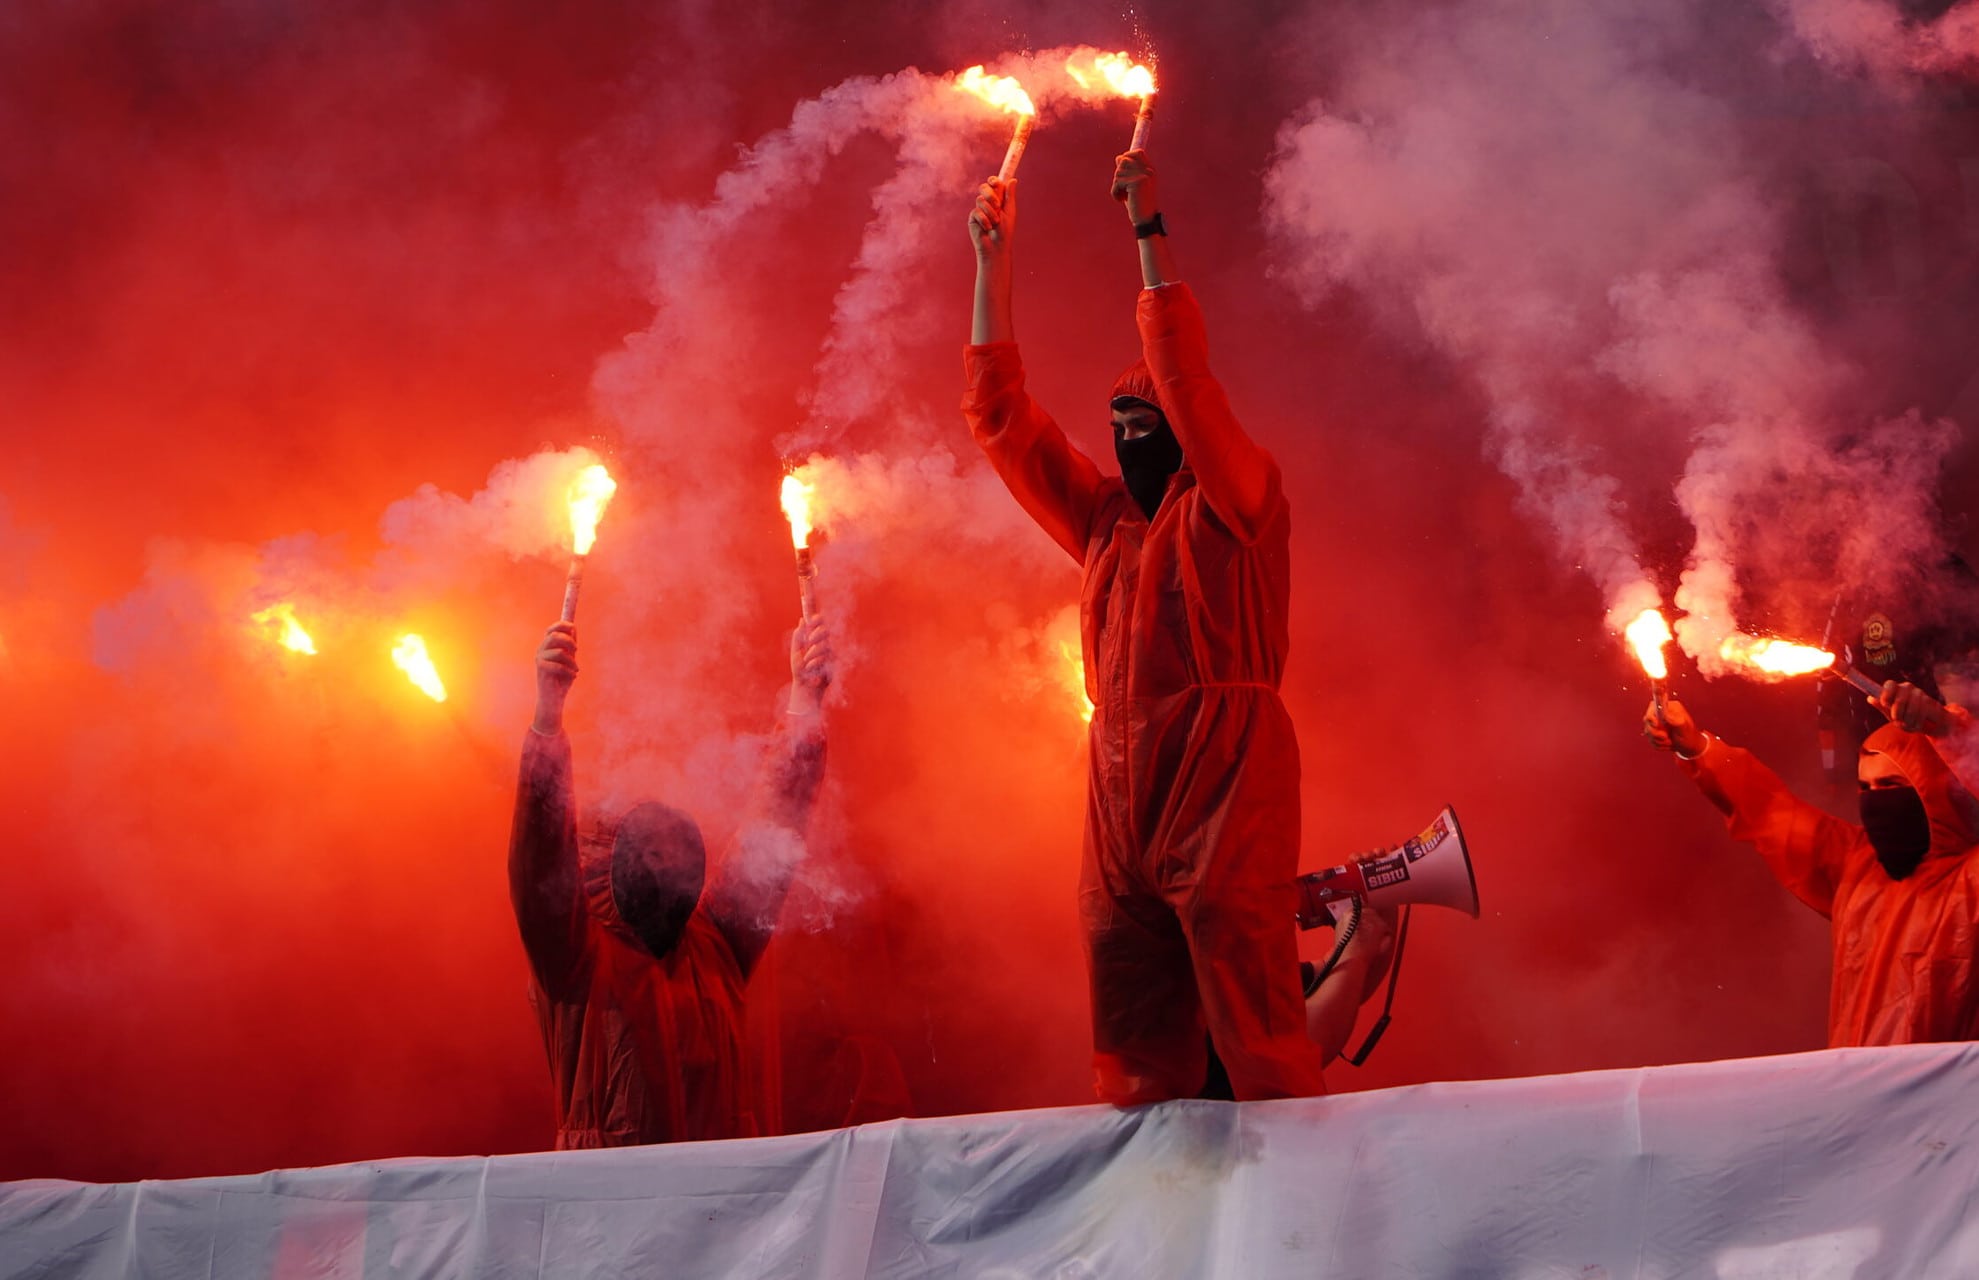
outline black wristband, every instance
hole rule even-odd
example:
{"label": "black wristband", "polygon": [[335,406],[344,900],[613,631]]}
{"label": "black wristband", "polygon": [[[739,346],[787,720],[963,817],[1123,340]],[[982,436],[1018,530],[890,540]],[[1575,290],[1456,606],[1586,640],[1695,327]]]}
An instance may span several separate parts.
{"label": "black wristband", "polygon": [[1155,235],[1167,236],[1167,232],[1162,214],[1158,211],[1154,217],[1145,222],[1134,223],[1134,231],[1137,239],[1145,239]]}

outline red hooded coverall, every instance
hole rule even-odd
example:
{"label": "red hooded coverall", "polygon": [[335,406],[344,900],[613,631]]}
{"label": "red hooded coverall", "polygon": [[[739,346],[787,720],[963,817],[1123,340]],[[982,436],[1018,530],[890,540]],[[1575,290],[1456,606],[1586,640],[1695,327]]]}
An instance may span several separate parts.
{"label": "red hooded coverall", "polygon": [[712,895],[704,892],[677,944],[664,959],[654,960],[619,916],[610,887],[611,845],[578,838],[569,739],[527,733],[510,855],[511,896],[532,972],[531,995],[549,1058],[557,1102],[557,1150],[751,1136],[760,1131],[747,1096],[742,1038],[744,974],[731,933],[709,908]]}
{"label": "red hooded coverall", "polygon": [[1919,792],[1932,826],[1929,853],[1908,878],[1891,880],[1862,830],[1792,796],[1782,781],[1748,752],[1712,737],[1697,758],[1681,765],[1727,816],[1730,834],[1758,850],[1784,888],[1832,922],[1833,966],[1828,1032],[1831,1047],[1971,1040],[1979,1037],[1979,983],[1974,980],[1975,947],[1979,945],[1979,857],[1967,794],[1928,738],[1890,723],[1871,735],[1863,749],[1887,755]]}
{"label": "red hooded coverall", "polygon": [[1276,462],[1245,435],[1207,364],[1206,338],[1198,305],[1186,285],[1174,284],[1141,293],[1137,313],[1147,370],[1115,390],[1160,404],[1186,457],[1150,524],[1118,476],[1103,476],[1028,394],[1014,342],[968,347],[964,409],[974,436],[1022,506],[1084,569],[1081,617],[1088,694],[1094,703],[1080,901],[1088,951],[1098,1095],[1120,1105],[1196,1095],[1205,1080],[1204,1021],[1240,1100],[1324,1093],[1318,1048],[1307,1038],[1292,915],[1300,830],[1298,753],[1292,722],[1278,695],[1288,644],[1289,518]]}

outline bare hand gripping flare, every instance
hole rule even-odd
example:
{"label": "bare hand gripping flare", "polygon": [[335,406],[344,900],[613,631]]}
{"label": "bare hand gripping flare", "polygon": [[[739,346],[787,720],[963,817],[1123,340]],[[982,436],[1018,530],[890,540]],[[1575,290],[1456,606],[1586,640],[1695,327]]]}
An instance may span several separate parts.
{"label": "bare hand gripping flare", "polygon": [[1036,109],[1030,97],[1015,78],[988,75],[982,65],[976,65],[961,72],[954,85],[957,89],[977,97],[989,104],[1017,115],[1015,127],[998,176],[1003,183],[1014,179],[1036,120]]}
{"label": "bare hand gripping flare", "polygon": [[815,566],[808,543],[812,529],[810,514],[810,500],[815,488],[793,473],[783,476],[780,499],[783,512],[790,525],[799,583],[802,617],[807,623],[815,619],[815,601],[814,590]]}
{"label": "bare hand gripping flare", "polygon": [[562,622],[573,622],[586,559],[595,541],[598,525],[605,509],[618,486],[604,466],[593,463],[579,471],[566,491],[572,535],[572,557],[560,614]]}

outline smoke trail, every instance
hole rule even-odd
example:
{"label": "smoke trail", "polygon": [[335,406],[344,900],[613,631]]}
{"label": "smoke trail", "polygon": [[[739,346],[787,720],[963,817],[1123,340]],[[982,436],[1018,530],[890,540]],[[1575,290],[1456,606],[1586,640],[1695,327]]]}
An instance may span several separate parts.
{"label": "smoke trail", "polygon": [[380,520],[384,539],[406,550],[408,558],[443,564],[475,547],[499,549],[514,559],[567,554],[570,548],[570,528],[566,502],[571,483],[579,471],[602,461],[592,449],[579,445],[566,450],[545,450],[525,458],[502,461],[491,471],[484,486],[466,500],[428,483],[387,509]]}
{"label": "smoke trail", "polygon": [[[773,507],[775,458],[840,447],[854,426],[909,463],[890,473],[865,458],[849,482],[913,487],[916,501],[885,508],[892,545],[905,549],[962,532],[983,541],[1014,532],[1016,546],[1035,542],[980,465],[962,468],[946,444],[955,434],[953,409],[906,399],[904,369],[928,354],[944,304],[916,279],[938,242],[959,242],[956,211],[1009,128],[1007,116],[954,89],[952,77],[909,70],[848,80],[795,107],[787,125],[755,141],[702,205],[668,204],[654,218],[651,325],[599,363],[594,389],[601,411],[621,426],[628,450],[659,481],[717,471],[762,474],[763,504],[746,501],[741,486],[675,488],[640,517],[629,535],[651,600],[665,599],[668,625],[648,615],[641,655],[625,655],[616,682],[677,689],[667,708],[668,742],[634,730],[646,713],[630,705],[613,737],[613,775],[668,775],[665,758],[693,754],[713,735],[739,731],[720,671],[733,662],[734,637],[748,630],[760,597],[730,585],[749,558],[747,530],[762,530]],[[863,134],[893,145],[894,169],[871,193],[871,209],[815,357],[805,419],[790,430],[775,429],[775,399],[757,354],[734,338],[754,307],[776,306],[759,277],[773,277],[788,251],[774,246],[784,227],[802,218],[831,161]],[[1072,45],[1000,61],[991,69],[1020,77],[1044,116],[1119,101],[1096,85],[1081,85],[1065,66],[1096,51]],[[818,561],[832,591],[841,665],[856,665],[864,651],[848,633],[864,571],[848,564],[856,547],[878,552],[883,540],[844,538],[852,526],[840,509],[840,541]]]}
{"label": "smoke trail", "polygon": [[1266,214],[1283,272],[1310,302],[1345,284],[1363,292],[1392,325],[1419,331],[1472,372],[1488,409],[1487,453],[1519,485],[1525,508],[1552,531],[1562,557],[1590,575],[1616,625],[1659,598],[1626,525],[1620,484],[1605,471],[1615,438],[1611,394],[1594,369],[1616,326],[1606,292],[1683,213],[1702,185],[1730,168],[1724,159],[1697,150],[1720,127],[1710,102],[1667,83],[1629,54],[1611,17],[1587,7],[1555,3],[1529,8],[1494,3],[1428,18],[1403,16],[1350,34],[1355,51],[1328,100],[1316,100],[1282,128],[1266,187]]}
{"label": "smoke trail", "polygon": [[[805,454],[825,447],[849,425],[874,416],[897,394],[908,345],[940,329],[940,318],[953,308],[920,285],[915,275],[935,245],[955,242],[955,211],[981,173],[984,156],[968,144],[968,134],[985,132],[983,107],[943,78],[927,78],[928,92],[900,115],[882,122],[898,147],[898,169],[872,194],[873,217],[867,222],[849,275],[835,296],[830,327],[815,371],[817,382],[808,398],[809,416],[803,427],[781,443],[787,455]],[[1019,79],[1046,121],[1078,109],[1106,108],[1123,102],[1096,79],[1075,76],[1072,67],[1089,66],[1101,51],[1081,44],[1000,60],[990,71]],[[1008,116],[990,115],[989,122],[998,132],[1007,128]]]}
{"label": "smoke trail", "polygon": [[104,670],[130,677],[196,650],[212,648],[266,662],[276,647],[277,633],[254,615],[276,606],[292,612],[322,652],[388,650],[409,613],[426,609],[437,595],[485,588],[494,573],[520,558],[543,557],[560,563],[569,545],[565,495],[575,471],[598,460],[593,450],[581,446],[502,461],[492,469],[485,485],[466,499],[428,484],[388,507],[379,520],[384,546],[370,559],[355,557],[343,535],[294,534],[259,545],[164,539],[148,548],[144,581],[124,598],[98,610],[93,622],[93,660]]}
{"label": "smoke trail", "polygon": [[[1616,477],[1658,440],[1693,445],[1675,496],[1697,533],[1678,591],[1680,643],[1711,674],[1718,670],[1717,641],[1736,627],[1742,583],[1805,579],[1812,548],[1847,547],[1847,584],[1876,572],[1877,556],[1929,555],[1928,485],[1950,440],[1947,428],[1903,420],[1874,427],[1851,453],[1837,423],[1836,394],[1850,381],[1790,304],[1779,275],[1781,217],[1760,189],[1729,106],[1699,87],[1739,52],[1707,5],[1573,3],[1471,5],[1458,17],[1376,19],[1346,43],[1355,50],[1329,100],[1314,103],[1283,129],[1267,188],[1267,214],[1287,273],[1309,298],[1351,284],[1393,323],[1418,331],[1470,371],[1487,407],[1489,455],[1519,484],[1524,504],[1554,532],[1561,553],[1602,588],[1613,627],[1657,597],[1628,527]],[[1880,502],[1874,486],[1898,474],[1927,483],[1919,496]]]}

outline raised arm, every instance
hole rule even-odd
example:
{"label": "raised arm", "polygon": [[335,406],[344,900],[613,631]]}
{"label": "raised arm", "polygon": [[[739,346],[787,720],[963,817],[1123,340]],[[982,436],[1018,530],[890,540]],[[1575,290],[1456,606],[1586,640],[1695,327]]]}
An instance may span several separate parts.
{"label": "raised arm", "polygon": [[981,186],[968,222],[977,260],[971,343],[965,354],[966,391],[962,406],[973,435],[1020,504],[1075,559],[1082,564],[1103,481],[1097,467],[1070,444],[1060,429],[1027,393],[1012,320],[1012,254],[1016,216],[1016,187],[993,177]]}
{"label": "raised arm", "polygon": [[1729,834],[1760,852],[1778,881],[1804,903],[1824,915],[1830,915],[1848,850],[1864,840],[1861,830],[1794,796],[1781,779],[1750,753],[1702,731],[1673,692],[1666,696],[1661,710],[1652,702],[1644,716],[1643,733],[1656,748],[1673,752],[1706,797],[1726,815]]}
{"label": "raised arm", "polygon": [[519,930],[533,970],[546,991],[557,992],[573,977],[581,960],[583,928],[571,746],[563,730],[563,705],[577,673],[574,624],[559,622],[548,630],[536,657],[538,694],[535,714],[524,742],[509,856],[510,891]]}
{"label": "raised arm", "polygon": [[1136,310],[1143,352],[1184,457],[1212,510],[1226,526],[1247,542],[1256,537],[1284,508],[1277,463],[1241,427],[1208,364],[1206,332],[1199,307],[1188,287],[1180,282],[1160,208],[1156,175],[1144,151],[1129,151],[1116,158],[1112,192],[1124,205],[1134,228],[1144,287]]}
{"label": "raised arm", "polygon": [[706,910],[727,938],[745,981],[754,968],[774,932],[789,886],[805,855],[805,836],[824,774],[825,755],[822,698],[831,676],[830,633],[821,618],[800,623],[791,640],[792,684],[786,710],[766,756],[755,815],[738,833],[709,890]]}

